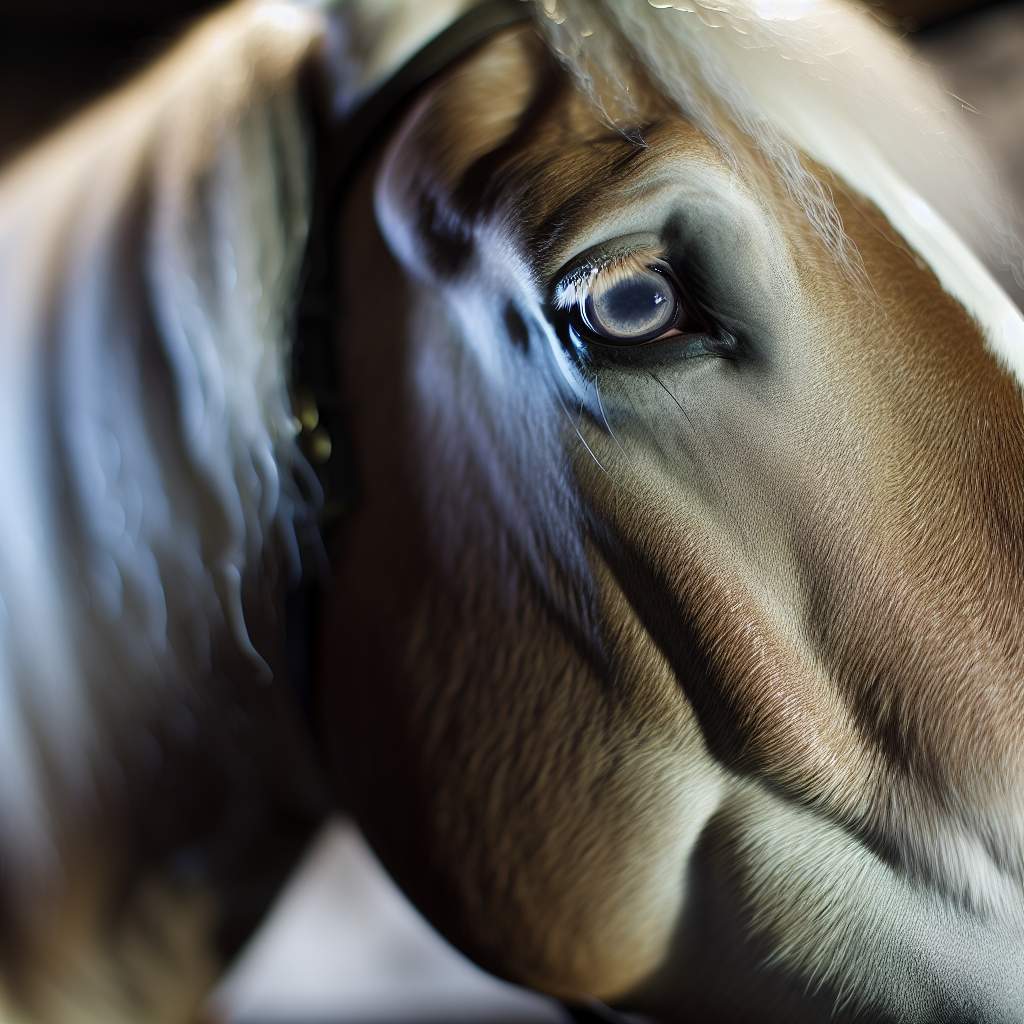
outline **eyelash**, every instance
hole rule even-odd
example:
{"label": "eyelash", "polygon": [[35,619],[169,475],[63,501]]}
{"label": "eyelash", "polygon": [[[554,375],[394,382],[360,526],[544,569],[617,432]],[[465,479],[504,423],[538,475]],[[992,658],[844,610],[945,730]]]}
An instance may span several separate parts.
{"label": "eyelash", "polygon": [[647,245],[633,247],[615,252],[604,252],[585,259],[559,280],[555,288],[553,305],[555,309],[564,312],[576,309],[581,310],[587,298],[598,293],[597,288],[604,289],[612,286],[632,271],[657,266],[668,267],[665,249],[660,246]]}

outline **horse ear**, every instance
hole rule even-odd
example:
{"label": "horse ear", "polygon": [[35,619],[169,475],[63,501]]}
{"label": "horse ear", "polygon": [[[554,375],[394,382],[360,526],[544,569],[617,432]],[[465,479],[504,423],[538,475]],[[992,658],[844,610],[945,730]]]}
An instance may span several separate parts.
{"label": "horse ear", "polygon": [[443,113],[443,96],[436,88],[429,91],[406,116],[400,128],[385,150],[375,184],[374,201],[378,222],[391,251],[403,265],[418,278],[434,280],[448,276],[453,269],[464,264],[471,245],[471,227],[456,201],[459,175],[457,156],[445,145],[438,125]]}
{"label": "horse ear", "polygon": [[492,158],[514,134],[541,87],[550,84],[545,78],[551,62],[532,29],[512,29],[491,41],[422,95],[387,147],[378,177],[375,198],[378,219],[391,248],[399,259],[415,272],[448,277],[464,265],[472,241],[474,208],[482,187],[489,186]]}
{"label": "horse ear", "polygon": [[385,153],[375,185],[374,200],[378,222],[391,251],[403,265],[418,278],[434,280],[445,277],[464,264],[471,249],[472,237],[471,227],[454,202],[454,184],[435,148],[416,129],[420,114],[414,113]]}

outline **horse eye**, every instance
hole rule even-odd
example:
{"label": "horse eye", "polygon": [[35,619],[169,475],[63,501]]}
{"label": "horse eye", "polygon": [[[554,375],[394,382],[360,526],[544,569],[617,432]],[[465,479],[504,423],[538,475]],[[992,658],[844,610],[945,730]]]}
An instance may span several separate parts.
{"label": "horse eye", "polygon": [[657,339],[676,326],[682,309],[680,296],[669,278],[653,268],[632,270],[625,276],[588,294],[582,304],[578,314],[588,332],[599,340],[618,345],[634,345]]}

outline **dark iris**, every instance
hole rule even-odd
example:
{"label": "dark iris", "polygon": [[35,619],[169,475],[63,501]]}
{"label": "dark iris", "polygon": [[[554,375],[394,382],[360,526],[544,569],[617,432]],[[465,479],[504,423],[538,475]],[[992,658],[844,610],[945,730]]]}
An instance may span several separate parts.
{"label": "dark iris", "polygon": [[600,338],[621,343],[640,343],[655,339],[674,326],[678,316],[679,301],[671,284],[664,276],[655,270],[649,268],[637,272],[587,297],[584,304],[583,318],[589,330]]}

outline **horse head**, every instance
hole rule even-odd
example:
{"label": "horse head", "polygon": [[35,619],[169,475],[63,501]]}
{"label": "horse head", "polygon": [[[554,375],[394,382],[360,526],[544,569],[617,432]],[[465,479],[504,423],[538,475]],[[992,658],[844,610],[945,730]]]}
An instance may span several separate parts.
{"label": "horse head", "polygon": [[[889,38],[854,10],[825,4],[783,21],[751,5],[559,5],[541,29],[509,30],[482,47],[424,95],[363,184],[361,209],[373,208],[382,239],[365,249],[366,221],[351,236],[341,346],[363,493],[339,560],[322,680],[330,749],[351,801],[384,861],[435,923],[492,970],[566,997],[598,995],[674,1020],[682,1010],[748,1020],[773,999],[791,1015],[807,1004],[926,1019],[961,998],[975,1020],[1020,1000],[1021,768],[1024,338],[1020,316],[925,198],[929,161],[954,179],[973,173],[925,80]],[[1008,980],[991,992],[993,961]]]}

